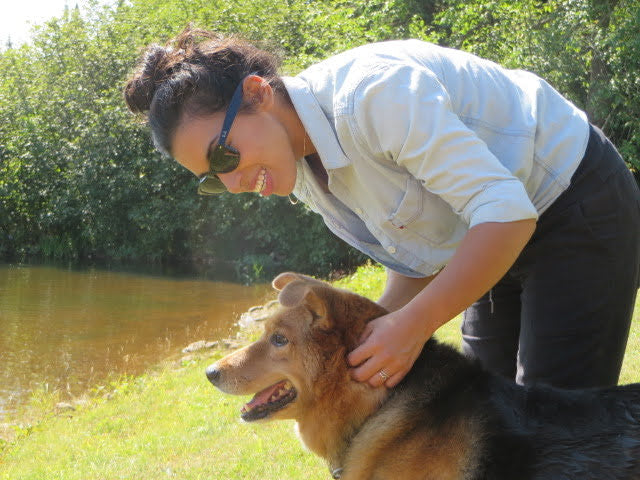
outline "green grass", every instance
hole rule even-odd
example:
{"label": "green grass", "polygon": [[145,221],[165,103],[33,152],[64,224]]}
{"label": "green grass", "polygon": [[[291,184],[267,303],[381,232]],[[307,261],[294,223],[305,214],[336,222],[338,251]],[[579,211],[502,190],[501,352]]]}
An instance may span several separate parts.
{"label": "green grass", "polygon": [[300,448],[289,422],[260,425],[241,424],[238,414],[242,403],[241,398],[221,395],[206,380],[203,369],[223,353],[217,351],[212,357],[199,359],[182,364],[168,364],[141,377],[123,379],[111,388],[108,397],[95,397],[72,414],[48,415],[36,426],[23,430],[12,444],[6,446],[0,465],[0,478],[4,480],[32,479],[37,480],[62,479],[68,480],[109,479],[234,479],[323,478],[324,471],[320,461]]}
{"label": "green grass", "polygon": [[[56,413],[54,407],[57,400],[55,393],[41,392],[21,415],[21,423],[9,429],[15,433],[10,441],[0,441],[0,480],[31,479],[35,480],[196,479],[218,480],[253,479],[257,480],[302,478],[312,480],[329,478],[327,469],[321,460],[303,449],[293,431],[293,422],[276,422],[258,425],[241,423],[238,416],[243,398],[222,395],[209,385],[204,376],[204,367],[227,352],[218,350],[186,361],[171,360],[140,377],[121,379],[93,392],[70,413]],[[365,266],[353,275],[336,283],[374,298],[381,293],[384,280],[383,270],[373,266]],[[640,306],[636,303],[636,311],[620,383],[640,381]],[[438,331],[438,339],[459,345],[459,318]]]}

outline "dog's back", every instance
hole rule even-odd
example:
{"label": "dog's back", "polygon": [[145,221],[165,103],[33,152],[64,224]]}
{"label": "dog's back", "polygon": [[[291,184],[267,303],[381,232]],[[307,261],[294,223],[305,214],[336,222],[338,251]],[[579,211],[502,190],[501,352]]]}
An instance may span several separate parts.
{"label": "dog's back", "polygon": [[640,388],[639,384],[603,389],[581,390],[561,390],[546,386],[522,387],[494,377],[495,401],[496,410],[505,423],[505,428],[527,439],[536,455],[533,462],[534,479],[578,479],[582,480],[625,479],[640,479]]}
{"label": "dog's back", "polygon": [[568,391],[542,386],[524,387],[484,370],[478,363],[467,358],[448,346],[429,340],[412,370],[387,401],[400,403],[414,428],[428,431],[430,436],[439,431],[445,438],[460,418],[465,418],[467,435],[474,438],[473,449],[465,454],[467,463],[463,469],[463,478],[482,479],[556,480],[561,479],[599,480],[610,479],[621,480],[640,479],[640,384],[602,389]]}

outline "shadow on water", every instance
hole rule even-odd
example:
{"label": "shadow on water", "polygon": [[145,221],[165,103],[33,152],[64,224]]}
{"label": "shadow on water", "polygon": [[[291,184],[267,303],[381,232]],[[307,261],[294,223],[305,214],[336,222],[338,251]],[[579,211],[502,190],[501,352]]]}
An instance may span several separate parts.
{"label": "shadow on water", "polygon": [[0,420],[17,405],[29,398],[32,391],[45,385],[51,390],[58,390],[70,396],[79,394],[112,374],[138,374],[150,366],[178,352],[189,343],[203,339],[211,340],[225,337],[231,333],[242,312],[274,296],[268,285],[243,286],[235,283],[194,278],[187,272],[172,272],[172,277],[147,271],[137,273],[88,267],[63,268],[40,265],[0,265]]}

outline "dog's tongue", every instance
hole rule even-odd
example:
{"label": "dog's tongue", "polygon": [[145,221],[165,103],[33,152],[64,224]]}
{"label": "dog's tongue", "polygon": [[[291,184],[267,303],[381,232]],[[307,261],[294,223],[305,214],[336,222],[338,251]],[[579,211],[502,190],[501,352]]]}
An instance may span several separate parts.
{"label": "dog's tongue", "polygon": [[259,392],[254,396],[250,402],[246,404],[245,408],[249,410],[259,405],[267,403],[273,394],[277,393],[284,385],[287,381],[283,381],[266,388]]}

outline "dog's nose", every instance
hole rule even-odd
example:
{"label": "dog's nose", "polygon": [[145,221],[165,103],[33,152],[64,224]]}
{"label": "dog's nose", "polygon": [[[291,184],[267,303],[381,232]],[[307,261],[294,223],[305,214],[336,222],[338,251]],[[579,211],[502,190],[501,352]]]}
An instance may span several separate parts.
{"label": "dog's nose", "polygon": [[216,385],[218,380],[219,380],[220,375],[220,371],[217,367],[215,363],[206,368],[206,375],[208,379],[212,384]]}

